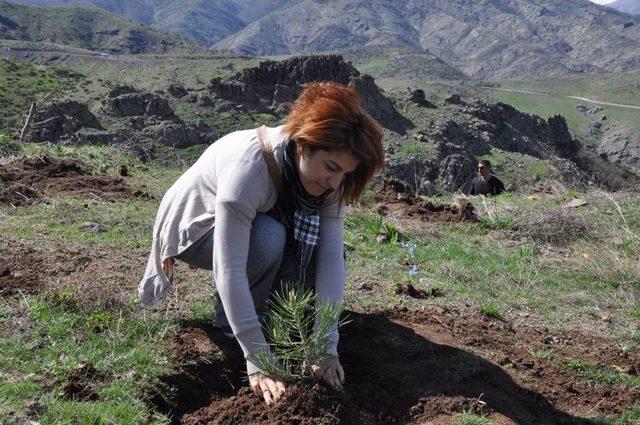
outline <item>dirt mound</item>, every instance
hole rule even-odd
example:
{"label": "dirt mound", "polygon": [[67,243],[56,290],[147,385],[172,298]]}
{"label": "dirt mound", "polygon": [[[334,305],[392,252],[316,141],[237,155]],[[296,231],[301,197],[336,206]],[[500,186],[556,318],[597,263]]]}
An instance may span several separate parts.
{"label": "dirt mound", "polygon": [[[369,314],[349,313],[351,321],[341,333],[340,356],[347,375],[344,393],[332,390],[319,383],[289,385],[285,399],[269,408],[249,391],[243,378],[244,362],[236,343],[211,326],[189,326],[174,337],[183,342],[206,338],[219,349],[197,363],[190,361],[178,372],[162,379],[166,387],[153,395],[150,400],[159,410],[171,415],[174,423],[193,424],[284,423],[311,424],[455,423],[464,411],[473,411],[486,415],[495,424],[586,424],[590,422],[575,415],[618,413],[640,401],[640,394],[620,385],[584,379],[559,365],[563,359],[577,358],[594,367],[632,367],[638,363],[637,353],[624,352],[615,344],[576,332],[564,334],[531,327],[513,328],[509,323],[488,318],[481,314],[442,310],[415,312],[392,310]],[[191,358],[200,351],[201,343],[182,345],[182,357]],[[553,352],[549,358],[541,359],[533,354],[543,347]],[[457,347],[476,347],[482,356],[471,350]]]}
{"label": "dirt mound", "polygon": [[374,200],[382,203],[378,207],[378,212],[385,215],[390,213],[410,217],[416,218],[422,221],[447,222],[474,221],[478,220],[475,210],[472,203],[464,199],[460,200],[455,204],[435,203],[418,198],[413,195],[409,187],[404,183],[396,179],[391,178],[385,180],[374,187]]}
{"label": "dirt mound", "polygon": [[104,374],[97,371],[94,366],[87,362],[80,362],[77,367],[76,370],[68,372],[66,381],[63,386],[62,391],[64,397],[77,401],[95,401],[99,399],[98,395],[93,389],[93,382],[104,380],[105,378]]}
{"label": "dirt mound", "polygon": [[55,158],[34,156],[20,159],[4,165],[0,171],[0,202],[15,205],[22,205],[36,203],[58,195],[64,195],[103,200],[127,199],[133,197],[149,197],[145,193],[131,188],[119,177],[92,175],[85,164],[68,158]]}

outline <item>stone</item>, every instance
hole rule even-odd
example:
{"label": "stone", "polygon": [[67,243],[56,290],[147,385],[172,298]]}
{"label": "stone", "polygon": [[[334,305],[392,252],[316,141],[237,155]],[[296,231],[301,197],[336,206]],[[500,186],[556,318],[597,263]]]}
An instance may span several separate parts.
{"label": "stone", "polygon": [[178,98],[182,98],[188,94],[188,92],[182,85],[176,84],[172,84],[167,89],[168,93],[174,97]]}
{"label": "stone", "polygon": [[32,143],[51,142],[55,142],[64,137],[69,136],[83,127],[88,127],[101,129],[101,126],[94,114],[90,112],[86,104],[81,103],[74,101],[64,101],[51,104],[33,114],[31,126],[26,134],[26,141]]}
{"label": "stone", "polygon": [[462,101],[461,96],[458,94],[452,94],[450,95],[444,99],[444,103],[446,104],[459,105],[465,105],[465,101]]}
{"label": "stone", "polygon": [[411,91],[409,98],[410,101],[419,105],[426,103],[426,96],[424,90],[420,89],[416,89]]}
{"label": "stone", "polygon": [[84,222],[81,228],[89,232],[96,233],[102,233],[107,232],[105,228],[99,224],[94,222]]}

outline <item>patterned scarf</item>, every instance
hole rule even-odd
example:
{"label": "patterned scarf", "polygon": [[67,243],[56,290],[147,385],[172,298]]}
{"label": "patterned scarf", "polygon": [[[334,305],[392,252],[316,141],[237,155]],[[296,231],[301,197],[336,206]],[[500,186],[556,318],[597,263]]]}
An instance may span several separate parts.
{"label": "patterned scarf", "polygon": [[283,202],[278,201],[273,209],[274,217],[284,224],[289,233],[293,227],[293,235],[296,242],[298,263],[299,282],[304,285],[306,276],[306,271],[319,239],[320,224],[319,209],[326,199],[327,195],[319,196],[313,196],[307,193],[301,181],[295,161],[295,144],[290,142],[284,152],[283,185],[290,190],[294,201],[294,208],[286,208]]}

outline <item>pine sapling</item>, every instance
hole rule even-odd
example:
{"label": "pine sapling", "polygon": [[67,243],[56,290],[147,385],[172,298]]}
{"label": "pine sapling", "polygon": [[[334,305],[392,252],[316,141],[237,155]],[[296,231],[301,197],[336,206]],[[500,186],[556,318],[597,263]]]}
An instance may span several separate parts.
{"label": "pine sapling", "polygon": [[342,310],[342,305],[317,301],[313,291],[309,289],[298,288],[292,284],[283,284],[282,289],[270,300],[263,327],[268,346],[254,354],[255,363],[265,374],[275,376],[285,380],[299,380],[313,376],[312,365],[320,365],[329,356],[326,352],[332,341],[332,332],[336,326],[340,326],[345,323],[339,321]]}

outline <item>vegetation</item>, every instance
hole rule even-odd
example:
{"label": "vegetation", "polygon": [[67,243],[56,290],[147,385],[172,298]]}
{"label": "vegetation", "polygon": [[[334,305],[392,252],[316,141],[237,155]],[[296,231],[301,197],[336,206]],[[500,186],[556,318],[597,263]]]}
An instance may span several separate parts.
{"label": "vegetation", "polygon": [[315,365],[321,365],[327,357],[327,350],[331,342],[331,333],[335,325],[339,323],[342,306],[316,302],[316,298],[311,289],[298,288],[294,284],[285,283],[279,292],[274,295],[270,301],[263,328],[269,345],[270,350],[266,349],[257,353],[256,358],[258,367],[268,375],[278,376],[288,380],[297,380],[312,377],[313,373],[311,367]]}

